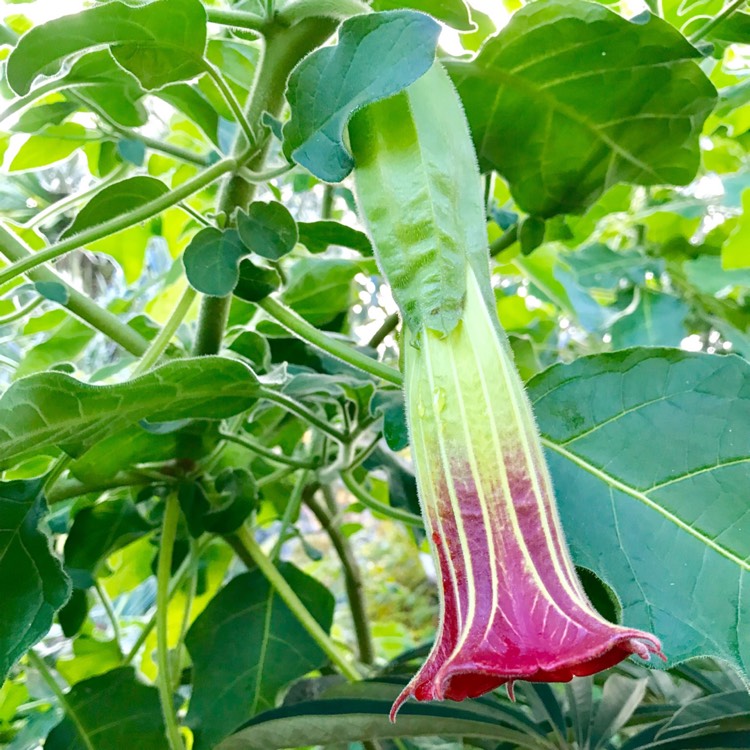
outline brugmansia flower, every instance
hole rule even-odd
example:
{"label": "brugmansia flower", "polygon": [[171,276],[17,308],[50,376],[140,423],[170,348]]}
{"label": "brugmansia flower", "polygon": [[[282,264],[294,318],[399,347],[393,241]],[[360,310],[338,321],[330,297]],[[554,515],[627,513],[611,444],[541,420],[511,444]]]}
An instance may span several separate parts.
{"label": "brugmansia flower", "polygon": [[513,681],[562,682],[609,668],[634,653],[647,660],[652,652],[662,657],[659,640],[651,634],[609,623],[598,614],[585,595],[566,547],[536,425],[506,338],[491,307],[492,294],[488,284],[480,285],[473,271],[469,270],[464,315],[449,335],[435,334],[425,327],[416,335],[405,327],[404,362],[407,413],[423,513],[439,569],[442,613],[434,647],[421,669],[398,698],[391,711],[392,721],[402,703],[411,695],[420,700],[463,699],[477,696],[506,683],[512,695]]}

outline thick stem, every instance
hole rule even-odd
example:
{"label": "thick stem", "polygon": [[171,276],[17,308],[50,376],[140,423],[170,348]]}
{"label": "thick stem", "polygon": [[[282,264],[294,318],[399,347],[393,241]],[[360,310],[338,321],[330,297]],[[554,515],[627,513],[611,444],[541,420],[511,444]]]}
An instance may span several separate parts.
{"label": "thick stem", "polygon": [[[299,60],[324,41],[335,30],[335,22],[328,19],[310,19],[289,28],[268,28],[265,46],[257,77],[250,93],[244,119],[254,133],[262,133],[262,118],[265,111],[277,118],[283,106],[285,85],[290,72]],[[204,297],[201,304],[197,334],[192,353],[198,356],[216,354],[220,349],[231,303],[231,295],[224,297]],[[217,208],[230,219],[237,208],[246,208],[255,194],[256,184],[246,180],[235,170],[222,187]],[[257,173],[261,173],[271,142],[267,137],[264,144],[245,166]],[[249,144],[244,134],[239,132],[232,152],[237,157],[248,149]]]}
{"label": "thick stem", "polygon": [[304,500],[327,534],[340,560],[344,574],[346,591],[352,616],[359,654],[360,661],[365,664],[373,664],[375,657],[375,653],[371,635],[370,623],[367,612],[361,571],[348,539],[343,535],[326,508],[318,502],[313,493],[309,493]]}
{"label": "thick stem", "polygon": [[351,346],[335,339],[310,324],[290,309],[274,298],[268,296],[258,304],[264,311],[292,333],[301,339],[356,368],[373,375],[387,382],[400,385],[401,381],[401,375],[392,368],[358,351]]}
{"label": "thick stem", "polygon": [[[127,351],[136,356],[142,356],[148,348],[149,342],[132,328],[123,322],[116,316],[73,288],[52,270],[46,267],[40,267],[27,272],[28,278],[35,282],[53,282],[65,288],[68,300],[62,306],[78,317],[92,328],[104,334]],[[10,230],[0,223],[0,253],[11,261],[20,261],[34,257],[30,249]]]}
{"label": "thick stem", "polygon": [[[0,272],[0,286],[20,275],[28,272],[71,251],[150,219],[211,184],[225,174],[236,168],[236,161],[231,157],[218,162],[214,165],[160,197],[145,204],[136,209],[92,227],[30,256],[17,261],[7,268]],[[3,241],[0,245],[0,252],[6,253]]]}
{"label": "thick stem", "polygon": [[169,587],[173,552],[179,518],[179,504],[176,494],[171,493],[167,497],[160,544],[157,571],[157,605],[156,619],[157,635],[157,654],[158,676],[157,683],[166,729],[166,734],[170,750],[185,750],[174,706],[169,654],[168,628]]}
{"label": "thick stem", "polygon": [[360,674],[347,660],[300,599],[275,566],[263,552],[250,532],[243,525],[233,538],[243,551],[242,559],[247,562],[252,562],[261,572],[280,597],[321,649],[338,668],[342,675],[352,682],[360,679]]}
{"label": "thick stem", "polygon": [[209,22],[260,33],[264,32],[268,25],[267,20],[263,17],[252,13],[236,10],[228,10],[213,8],[206,8],[208,19]]}

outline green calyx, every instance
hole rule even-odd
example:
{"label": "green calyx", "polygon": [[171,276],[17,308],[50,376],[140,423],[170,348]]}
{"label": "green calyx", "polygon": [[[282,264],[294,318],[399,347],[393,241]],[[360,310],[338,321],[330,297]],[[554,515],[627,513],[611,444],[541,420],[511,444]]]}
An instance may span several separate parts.
{"label": "green calyx", "polygon": [[483,289],[489,291],[487,242],[481,180],[470,134],[460,100],[449,78],[439,63],[435,63],[430,71],[398,95],[369,105],[355,115],[349,125],[350,144],[355,161],[355,182],[358,202],[372,238],[381,269],[389,282],[406,324],[415,335],[422,327],[447,336],[462,318],[465,305],[467,270],[472,267]]}

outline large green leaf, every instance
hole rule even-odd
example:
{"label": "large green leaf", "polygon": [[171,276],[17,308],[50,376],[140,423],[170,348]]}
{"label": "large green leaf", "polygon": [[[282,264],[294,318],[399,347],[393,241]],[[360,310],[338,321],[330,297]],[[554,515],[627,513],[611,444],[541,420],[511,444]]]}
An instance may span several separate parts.
{"label": "large green leaf", "polygon": [[42,482],[35,480],[0,483],[0,590],[2,594],[2,616],[0,620],[0,685],[15,661],[46,634],[52,624],[54,613],[64,605],[70,593],[70,583],[57,557],[51,552],[49,539],[39,527],[46,510],[46,503],[42,493]]}
{"label": "large green leaf", "polygon": [[66,715],[62,722],[52,731],[44,744],[45,750],[112,750],[116,748],[137,748],[141,750],[163,750],[166,744],[164,725],[157,690],[138,681],[132,668],[123,667],[77,683],[66,695]]}
{"label": "large green leaf", "polygon": [[224,741],[217,750],[272,750],[283,748],[374,740],[402,737],[435,736],[473,737],[510,742],[514,748],[549,748],[550,744],[540,728],[517,708],[485,700],[468,700],[458,704],[452,702],[419,704],[410,702],[403,706],[395,723],[389,722],[388,713],[403,684],[359,683],[327,694],[319,700],[305,702],[266,712],[250,722],[241,730]]}
{"label": "large green leaf", "polygon": [[[194,665],[195,677],[188,721],[195,734],[195,750],[208,750],[249,718],[261,711],[274,707],[279,690],[293,680],[325,664],[327,657],[280,598],[262,574],[257,570],[234,578],[212,601],[190,629],[186,641]],[[324,629],[329,630],[332,623],[334,600],[330,592],[321,584],[289,564],[283,564],[279,570]]]}
{"label": "large green leaf", "polygon": [[461,31],[472,31],[477,27],[472,21],[467,7],[463,0],[373,0],[373,8],[378,11],[392,10],[402,8],[409,8],[427,13],[449,25]]}
{"label": "large green leaf", "polygon": [[579,0],[551,0],[522,7],[500,33],[488,41],[474,61],[452,63],[449,68],[465,105],[482,167],[499,171],[508,181],[514,198],[522,210],[546,217],[565,212],[578,213],[593,203],[610,185],[623,181],[641,184],[686,184],[693,178],[699,164],[698,138],[704,121],[715,102],[716,91],[695,62],[698,52],[671,26],[655,16],[642,23],[629,22],[600,5]]}
{"label": "large green leaf", "polygon": [[133,7],[120,2],[110,2],[36,26],[23,36],[7,61],[7,80],[18,94],[27,94],[36,76],[54,74],[71,55],[105,45],[111,45],[111,53],[121,66],[135,75],[146,89],[154,89],[176,81],[187,80],[205,72],[202,60],[206,42],[206,13],[199,0],[158,0],[147,5]]}
{"label": "large green leaf", "polygon": [[621,349],[636,346],[678,346],[687,333],[685,320],[689,312],[689,306],[680,298],[647,289],[639,290],[640,297],[636,307],[631,313],[617,319],[611,329],[613,349]]}
{"label": "large green leaf", "polygon": [[562,518],[577,563],[595,572],[619,594],[625,624],[653,632],[661,639],[671,665],[704,654],[725,658],[747,676],[750,665],[750,535],[747,531],[750,508],[746,494],[750,481],[750,364],[738,357],[690,353],[674,349],[635,349],[582,358],[569,365],[556,365],[533,379],[529,385],[558,496]]}
{"label": "large green leaf", "polygon": [[213,357],[180,360],[166,364],[147,374],[127,382],[110,386],[91,386],[62,373],[40,373],[17,381],[0,398],[0,468],[10,466],[18,457],[52,445],[60,447],[71,455],[79,456],[101,439],[143,419],[162,422],[191,418],[218,419],[231,416],[249,408],[257,394],[259,382],[253,372],[239,361]]}
{"label": "large green leaf", "polygon": [[353,112],[368,104],[396,94],[422,76],[432,66],[440,26],[424,13],[405,10],[355,16],[341,24],[338,45],[319,49],[308,56],[293,71],[288,81],[287,96],[293,114],[284,127],[284,146],[286,154],[321,179],[336,182],[343,180],[353,167],[353,161],[343,142],[343,131]]}

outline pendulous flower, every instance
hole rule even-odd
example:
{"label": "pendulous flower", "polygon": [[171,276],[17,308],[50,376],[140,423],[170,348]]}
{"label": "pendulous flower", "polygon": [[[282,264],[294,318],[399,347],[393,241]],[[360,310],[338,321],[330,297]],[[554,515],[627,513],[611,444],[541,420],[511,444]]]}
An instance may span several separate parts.
{"label": "pendulous flower", "polygon": [[409,695],[421,701],[476,697],[505,683],[512,696],[513,681],[562,682],[609,668],[634,653],[647,660],[652,652],[663,658],[659,641],[652,634],[612,624],[601,617],[588,600],[574,568],[559,521],[552,486],[531,407],[513,361],[511,349],[492,308],[489,283],[481,283],[469,267],[463,318],[447,336],[424,327],[416,334],[405,327],[403,347],[407,411],[412,448],[424,518],[440,573],[441,615],[434,647],[423,666],[392,706],[391,720]]}

